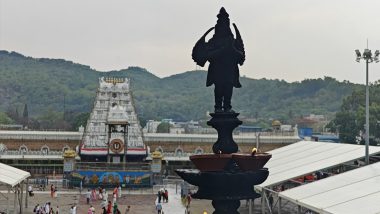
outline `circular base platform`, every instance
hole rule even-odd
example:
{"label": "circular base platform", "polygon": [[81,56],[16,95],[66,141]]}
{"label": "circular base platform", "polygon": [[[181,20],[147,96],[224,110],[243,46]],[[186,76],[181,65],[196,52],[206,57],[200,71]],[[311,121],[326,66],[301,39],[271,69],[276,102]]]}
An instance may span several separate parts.
{"label": "circular base platform", "polygon": [[193,194],[194,198],[202,199],[217,200],[232,200],[253,199],[261,196],[254,191],[254,185],[260,184],[266,180],[269,174],[268,169],[264,168],[255,171],[241,172],[234,173],[225,171],[217,172],[201,172],[198,170],[183,170],[185,169],[176,170],[177,174],[186,181],[191,184],[199,187],[197,193]]}

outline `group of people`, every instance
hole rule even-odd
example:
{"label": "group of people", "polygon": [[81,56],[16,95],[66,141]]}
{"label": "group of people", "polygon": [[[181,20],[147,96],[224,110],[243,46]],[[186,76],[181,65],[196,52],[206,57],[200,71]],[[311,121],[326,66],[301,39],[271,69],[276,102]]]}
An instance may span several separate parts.
{"label": "group of people", "polygon": [[[112,204],[112,202],[110,201],[108,201],[108,205],[106,206],[102,206],[102,210],[101,214],[121,214],[121,212],[116,202]],[[92,213],[87,213],[90,214]],[[127,209],[129,209],[128,207]]]}
{"label": "group of people", "polygon": [[[91,200],[92,201],[101,200],[106,206],[108,199],[108,193],[105,188],[104,190],[102,187],[99,187],[97,193],[96,189],[91,189],[93,190],[88,189],[86,196],[87,204],[89,204]],[[113,202],[114,204],[117,200],[117,198],[121,198],[122,195],[121,190],[121,185],[117,186],[113,189],[113,195],[112,193],[113,198]]]}
{"label": "group of people", "polygon": [[161,203],[161,199],[165,204],[165,202],[168,203],[168,190],[164,189],[160,189],[157,194],[158,202],[159,203]]}
{"label": "group of people", "polygon": [[[30,197],[33,197],[34,195],[33,187],[34,186],[30,185],[28,187],[28,193]],[[41,191],[45,191],[45,185],[44,187],[41,183],[38,187],[38,190]]]}
{"label": "group of people", "polygon": [[50,202],[46,202],[43,206],[41,206],[38,204],[34,207],[33,212],[36,214],[57,214],[61,213],[59,211],[59,206],[57,206],[55,210],[53,208]]}
{"label": "group of people", "polygon": [[168,198],[169,200],[168,196],[169,196],[168,190],[164,189],[160,189],[157,194],[157,198],[156,209],[158,213],[159,214],[163,214],[164,212],[163,213],[163,208],[161,202],[162,201],[164,203],[168,203]]}
{"label": "group of people", "polygon": [[[121,188],[120,184],[113,189],[112,196],[112,201],[107,198],[109,198],[107,190],[101,187],[100,186],[97,190],[95,189],[90,190],[89,188],[87,192],[86,193],[86,203],[90,205],[90,202],[95,202],[96,200],[100,200],[101,202],[100,207],[102,207],[101,214],[121,214],[121,212],[119,208],[118,209],[117,199],[122,197]],[[88,210],[88,214],[93,214],[95,213],[95,209],[91,204]],[[129,213],[131,208],[129,205],[126,209],[125,213]]]}

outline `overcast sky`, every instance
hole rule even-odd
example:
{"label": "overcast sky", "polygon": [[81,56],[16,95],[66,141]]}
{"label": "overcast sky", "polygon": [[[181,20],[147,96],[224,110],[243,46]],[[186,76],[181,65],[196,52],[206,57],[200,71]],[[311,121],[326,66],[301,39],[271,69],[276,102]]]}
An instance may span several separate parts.
{"label": "overcast sky", "polygon": [[[98,0],[0,0],[0,49],[19,52],[27,56],[38,57],[61,58],[88,65],[95,69],[105,71],[122,69],[131,66],[141,66],[158,76],[163,77],[195,69],[195,64],[191,58],[192,47],[202,34],[216,23],[216,16],[221,6],[225,7],[230,16],[231,21],[236,23],[242,35],[246,50],[246,62],[241,68],[241,74],[253,78],[283,79],[287,81],[298,81],[308,78],[315,78],[327,76],[358,83],[365,83],[365,63],[355,63],[354,49],[364,50],[368,37],[370,50],[380,49],[380,0],[276,0],[238,0],[223,1],[199,0],[137,0],[133,1],[125,0],[102,1]],[[380,64],[372,63],[370,67],[370,82],[380,79]]]}

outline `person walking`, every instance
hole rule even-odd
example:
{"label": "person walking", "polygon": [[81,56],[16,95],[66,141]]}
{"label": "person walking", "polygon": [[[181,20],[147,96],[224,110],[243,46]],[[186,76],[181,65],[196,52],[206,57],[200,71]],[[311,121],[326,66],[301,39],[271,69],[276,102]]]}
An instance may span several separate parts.
{"label": "person walking", "polygon": [[57,198],[58,196],[58,190],[56,186],[54,189],[54,193],[53,194],[54,198]]}
{"label": "person walking", "polygon": [[107,211],[105,207],[103,205],[101,214],[107,214]]}
{"label": "person walking", "polygon": [[113,204],[116,204],[117,202],[117,193],[113,193]]}
{"label": "person walking", "polygon": [[162,214],[162,206],[160,202],[156,204],[156,209],[158,214]]}
{"label": "person walking", "polygon": [[111,214],[112,210],[112,205],[111,201],[108,201],[107,210],[107,214]]}
{"label": "person walking", "polygon": [[188,193],[188,195],[186,197],[186,213],[190,213],[190,204],[192,199],[191,194],[192,193]]}
{"label": "person walking", "polygon": [[34,195],[32,185],[29,185],[28,188],[29,197],[35,196]]}
{"label": "person walking", "polygon": [[51,194],[51,198],[54,198],[54,193],[55,187],[52,183],[51,186],[51,190],[50,188]]}
{"label": "person walking", "polygon": [[115,197],[116,196],[117,198],[118,194],[118,187],[115,187],[113,191],[113,196]]}
{"label": "person walking", "polygon": [[45,213],[48,214],[50,211],[50,202],[48,202],[46,203],[44,209],[45,207]]}
{"label": "person walking", "polygon": [[107,209],[108,203],[108,195],[106,195],[107,193],[105,189],[100,189],[99,192],[101,192],[100,197],[102,201],[101,204],[102,207],[106,207]]}
{"label": "person walking", "polygon": [[91,204],[90,206],[91,214],[95,214],[95,209]]}
{"label": "person walking", "polygon": [[158,191],[157,195],[158,201],[158,203],[161,203],[162,193],[161,195],[161,191],[162,190]]}
{"label": "person walking", "polygon": [[125,211],[125,214],[130,214],[130,210],[131,206],[129,205],[128,205]]}
{"label": "person walking", "polygon": [[103,189],[100,187],[98,191],[99,191],[98,198],[101,200],[103,200]]}
{"label": "person walking", "polygon": [[92,189],[91,194],[91,199],[92,201],[96,201],[97,197],[96,196],[96,190],[94,189]]}
{"label": "person walking", "polygon": [[86,193],[86,201],[88,205],[90,203],[91,193],[89,188],[88,191]]}
{"label": "person walking", "polygon": [[[116,202],[114,202],[113,209],[113,214],[117,214],[118,208],[118,206]],[[119,212],[120,212],[120,211],[119,210]]]}
{"label": "person walking", "polygon": [[164,190],[164,194],[166,202],[167,204],[168,202],[168,190],[166,189]]}
{"label": "person walking", "polygon": [[34,208],[33,211],[35,213],[39,213],[41,208],[40,207],[38,203]]}
{"label": "person walking", "polygon": [[75,203],[73,206],[73,209],[72,214],[76,214],[77,212],[76,213],[77,208]]}
{"label": "person walking", "polygon": [[119,184],[118,189],[118,198],[121,198],[122,195],[121,190],[121,186]]}

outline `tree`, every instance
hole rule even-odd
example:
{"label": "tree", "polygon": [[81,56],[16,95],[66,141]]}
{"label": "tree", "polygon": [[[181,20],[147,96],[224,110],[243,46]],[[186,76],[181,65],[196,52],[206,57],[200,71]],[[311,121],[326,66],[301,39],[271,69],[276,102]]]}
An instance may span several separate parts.
{"label": "tree", "polygon": [[[350,143],[364,143],[365,125],[365,94],[364,87],[359,90],[353,91],[351,95],[344,99],[340,111],[336,113],[335,117],[326,127],[333,131],[337,131],[341,142]],[[371,145],[377,145],[380,141],[380,85],[377,81],[377,83],[371,85],[370,88],[369,119],[370,130],[369,135]]]}
{"label": "tree", "polygon": [[[191,71],[162,78],[156,76],[150,73],[145,69],[137,67],[130,67],[119,71],[99,72],[87,66],[63,60],[26,57],[20,54],[0,50],[0,111],[4,111],[11,106],[13,113],[17,107],[23,107],[28,102],[28,110],[33,109],[33,113],[28,111],[29,127],[34,116],[46,114],[51,109],[57,112],[64,112],[64,114],[56,114],[59,118],[52,118],[51,122],[63,119],[72,125],[73,121],[69,119],[69,110],[76,114],[91,111],[98,84],[98,78],[105,75],[130,78],[135,104],[139,114],[140,122],[152,119],[157,120],[163,118],[172,118],[179,121],[198,120],[205,119],[205,112],[212,110],[213,89],[204,87],[207,71]],[[320,114],[333,114],[340,110],[343,98],[351,94],[354,89],[363,87],[346,81],[339,82],[332,78],[326,77],[322,79],[310,79],[299,82],[288,83],[282,80],[254,79],[242,77],[241,82],[244,88],[234,91],[232,106],[244,117],[259,119],[280,118],[287,120],[289,110],[291,109],[295,120],[296,115],[306,115],[311,113]],[[21,123],[23,112],[19,109]],[[18,122],[17,118],[9,115],[14,121]],[[61,95],[64,95],[65,100],[63,105]],[[48,121],[41,121],[43,126]]]}
{"label": "tree", "polygon": [[170,124],[166,122],[162,122],[158,125],[157,129],[157,133],[170,133]]}
{"label": "tree", "polygon": [[23,115],[21,121],[22,125],[25,127],[27,127],[29,122],[29,116],[27,104],[24,105]]}
{"label": "tree", "polygon": [[3,112],[0,112],[0,124],[12,124],[13,122],[13,120],[9,117],[8,116],[8,115]]}
{"label": "tree", "polygon": [[86,112],[84,113],[74,114],[76,115],[72,118],[69,118],[72,120],[71,123],[70,123],[73,130],[77,131],[80,126],[86,127],[85,126],[87,125],[87,121],[90,115],[90,113]]}

